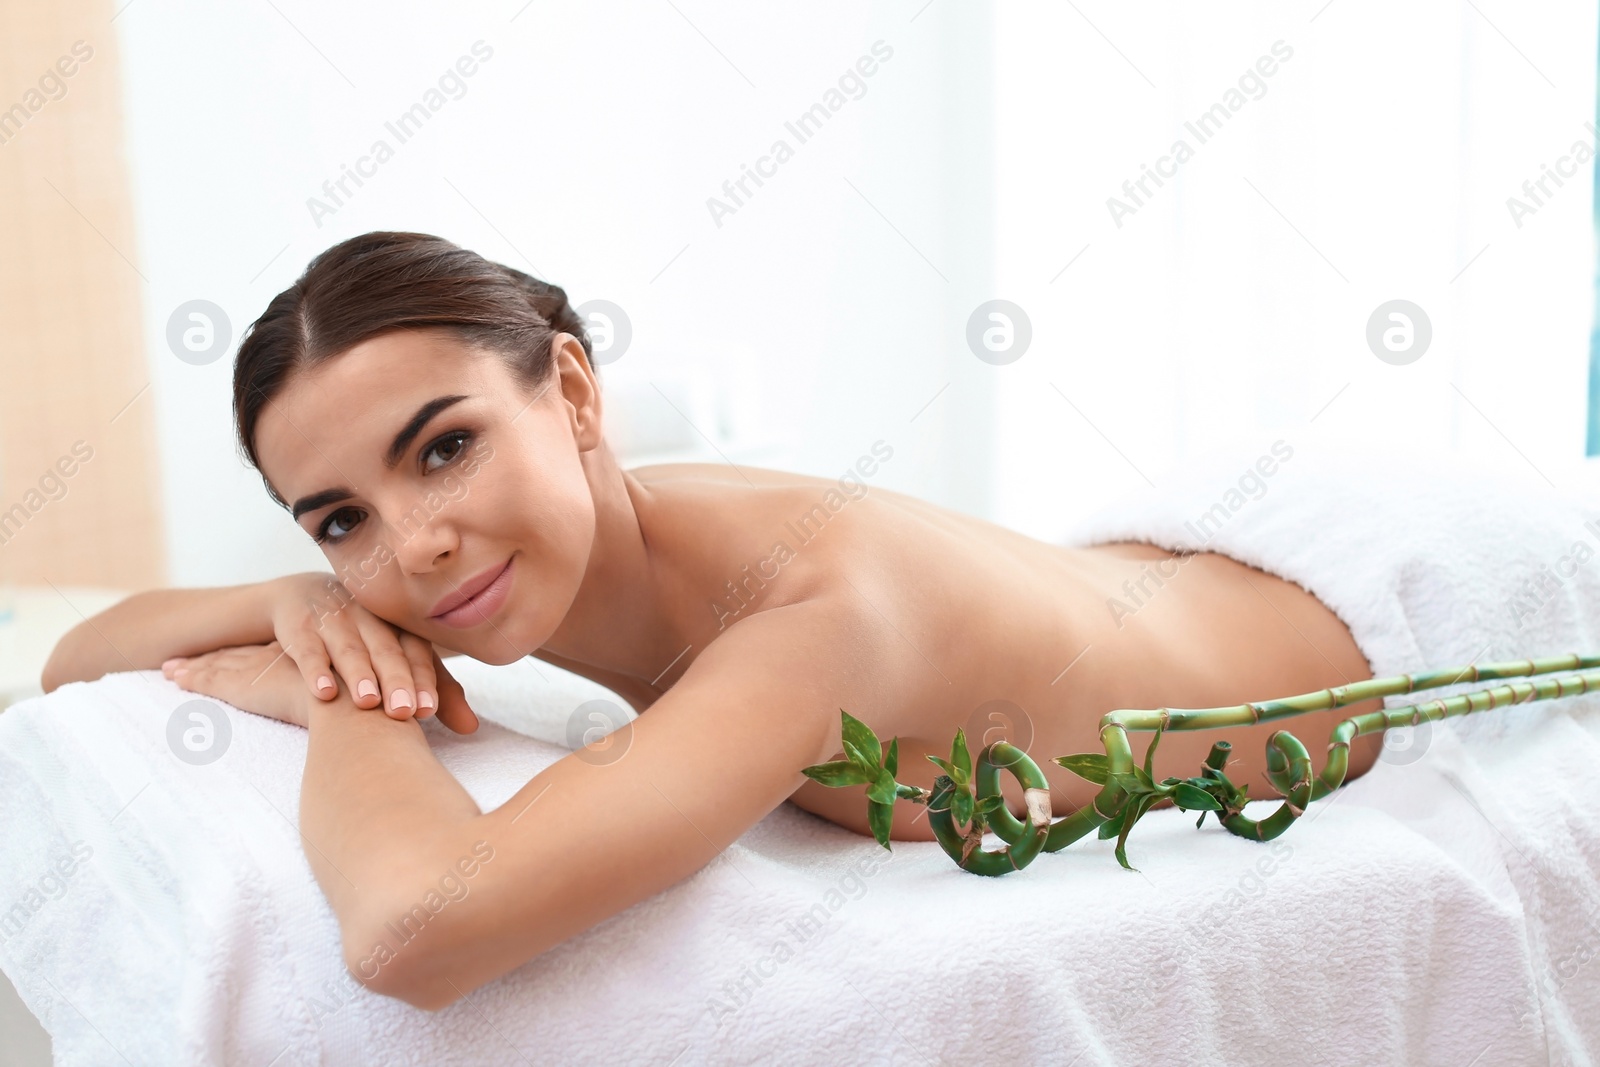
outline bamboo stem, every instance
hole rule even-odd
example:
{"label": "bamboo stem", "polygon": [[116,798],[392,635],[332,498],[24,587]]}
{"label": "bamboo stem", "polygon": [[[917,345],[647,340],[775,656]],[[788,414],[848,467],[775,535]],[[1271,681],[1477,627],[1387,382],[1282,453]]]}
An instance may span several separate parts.
{"label": "bamboo stem", "polygon": [[1277,837],[1303,813],[1311,798],[1313,783],[1311,760],[1303,744],[1287,731],[1279,730],[1268,741],[1269,765],[1275,758],[1284,769],[1282,773],[1288,787],[1280,790],[1286,797],[1276,811],[1264,820],[1256,821],[1242,814],[1242,810],[1225,810],[1222,823],[1231,833],[1264,841]]}
{"label": "bamboo stem", "polygon": [[[1093,832],[1118,838],[1117,859],[1128,867],[1123,849],[1130,828],[1154,802],[1168,797],[1185,810],[1215,811],[1227,831],[1257,841],[1271,840],[1286,831],[1311,804],[1344,783],[1352,739],[1518,703],[1577,695],[1600,688],[1600,656],[1568,655],[1484,664],[1368,680],[1282,699],[1213,708],[1120,709],[1101,716],[1099,735],[1105,753],[1056,757],[1056,762],[1103,786],[1090,803],[1065,818],[1052,821],[1048,784],[1037,764],[1023,751],[1001,740],[980,751],[971,777],[964,733],[958,730],[950,762],[927,757],[944,769],[931,791],[893,782],[895,744],[884,754],[868,727],[842,712],[847,732],[865,741],[874,755],[866,758],[857,745],[850,761],[805,768],[805,773],[830,786],[880,782],[878,840],[887,848],[887,804],[895,797],[926,804],[937,841],[964,871],[993,877],[1023,868],[1042,852],[1054,852]],[[1323,772],[1315,776],[1305,744],[1286,730],[1276,730],[1266,742],[1267,778],[1284,798],[1272,814],[1258,821],[1244,815],[1249,786],[1235,786],[1224,772],[1232,745],[1216,741],[1197,778],[1152,780],[1155,747],[1166,730],[1197,730],[1246,725],[1348,706],[1362,701],[1467,682],[1529,677],[1574,670],[1578,673],[1507,684],[1353,716],[1342,721],[1332,730]],[[1019,821],[1003,804],[999,771],[1010,771],[1024,788],[1029,818]],[[1135,767],[1128,731],[1155,732],[1142,767]],[[987,851],[980,844],[989,828],[1007,844],[1003,850]],[[957,828],[958,814],[968,823],[965,832]]]}
{"label": "bamboo stem", "polygon": [[[1283,699],[1204,709],[1115,710],[1102,717],[1102,724],[1115,722],[1136,730],[1189,730],[1244,725],[1316,711],[1329,710],[1380,696],[1388,696],[1463,683],[1600,667],[1600,655],[1586,657],[1573,653],[1557,657],[1476,665],[1363,681]],[[1370,728],[1362,733],[1377,732]]]}
{"label": "bamboo stem", "polygon": [[[1019,821],[1000,803],[986,817],[975,813],[965,834],[957,831],[950,801],[956,784],[947,774],[937,777],[929,804],[929,819],[939,843],[961,868],[971,873],[996,876],[1027,866],[1044,848],[1051,821],[1048,783],[1039,767],[1021,750],[1002,740],[988,745],[979,755],[974,774],[980,798],[1001,797],[997,771],[1004,768],[1014,775],[1027,793],[1029,817],[1026,822]],[[990,824],[1004,818],[1007,831],[1000,836],[1008,842],[1004,849],[991,852],[980,847],[987,820]]]}

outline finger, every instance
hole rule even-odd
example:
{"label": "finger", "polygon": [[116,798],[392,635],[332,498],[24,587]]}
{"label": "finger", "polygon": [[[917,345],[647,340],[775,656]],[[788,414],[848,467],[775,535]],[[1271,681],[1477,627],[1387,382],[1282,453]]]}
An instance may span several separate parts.
{"label": "finger", "polygon": [[357,625],[365,642],[370,659],[376,672],[385,710],[392,718],[403,719],[412,717],[416,709],[416,685],[412,677],[411,662],[401,647],[399,632],[394,626],[379,618],[373,616],[358,621]]}
{"label": "finger", "polygon": [[354,623],[341,616],[330,616],[325,619],[322,639],[339,676],[343,679],[354,703],[364,709],[374,708],[381,703],[377,675],[370,658],[366,642]]}
{"label": "finger", "polygon": [[401,647],[410,664],[412,677],[415,687],[415,717],[420,719],[433,716],[437,710],[437,683],[433,663],[434,658],[431,645],[428,641],[408,632],[403,632],[400,636]]}
{"label": "finger", "polygon": [[201,670],[208,669],[218,663],[225,655],[234,651],[232,648],[223,648],[184,657],[173,657],[164,662],[161,667],[164,677],[176,681],[181,676],[191,676]]}
{"label": "finger", "polygon": [[[181,687],[191,687],[197,679],[209,679],[224,671],[240,671],[261,653],[263,647],[239,646],[229,646],[194,656],[184,658],[182,662],[176,665],[172,673],[173,680],[179,682]],[[274,644],[271,648],[274,655],[278,646]]]}
{"label": "finger", "polygon": [[292,642],[284,647],[299,669],[311,692],[321,700],[331,700],[337,696],[338,690],[332,678],[334,670],[322,638],[311,625],[306,625],[292,636]]}
{"label": "finger", "polygon": [[439,704],[437,715],[440,722],[457,733],[466,734],[475,732],[479,724],[478,718],[469,705],[463,688],[436,655],[433,664],[438,681],[438,698]]}
{"label": "finger", "polygon": [[231,648],[213,650],[185,657],[174,657],[163,664],[163,674],[171,679],[180,674],[192,675],[200,670],[209,668],[217,663],[226,653],[231,652]]}
{"label": "finger", "polygon": [[173,667],[170,677],[182,689],[193,691],[199,686],[208,684],[228,650],[222,649],[184,658]]}
{"label": "finger", "polygon": [[164,677],[175,682],[182,688],[204,657],[194,656],[192,657],[174,657],[163,663],[162,668]]}

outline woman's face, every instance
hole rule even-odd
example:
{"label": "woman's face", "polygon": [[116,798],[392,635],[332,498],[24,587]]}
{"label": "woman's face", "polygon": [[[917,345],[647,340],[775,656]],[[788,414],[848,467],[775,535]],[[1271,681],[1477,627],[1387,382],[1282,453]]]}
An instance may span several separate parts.
{"label": "woman's face", "polygon": [[545,645],[565,617],[585,574],[595,532],[595,508],[580,455],[600,442],[598,391],[579,343],[567,333],[555,336],[555,369],[545,384],[528,389],[518,384],[501,355],[465,344],[445,329],[396,330],[369,339],[295,377],[263,410],[255,432],[262,473],[293,510],[296,522],[319,543],[334,573],[364,608],[407,631],[489,663],[507,664]]}

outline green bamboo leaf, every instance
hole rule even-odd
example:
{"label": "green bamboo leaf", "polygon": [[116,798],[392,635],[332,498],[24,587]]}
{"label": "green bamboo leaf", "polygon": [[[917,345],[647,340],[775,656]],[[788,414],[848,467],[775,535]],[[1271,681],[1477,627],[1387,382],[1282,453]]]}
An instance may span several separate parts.
{"label": "green bamboo leaf", "polygon": [[956,770],[952,764],[941,758],[928,754],[927,753],[926,758],[937,766],[948,776],[954,781],[956,778]]}
{"label": "green bamboo leaf", "polygon": [[882,764],[882,752],[880,744],[874,733],[867,725],[841,709],[842,723],[842,735],[844,740],[855,745],[871,767],[875,770]]}
{"label": "green bamboo leaf", "polygon": [[868,759],[865,753],[860,750],[851,740],[846,739],[841,742],[848,759],[851,763],[869,774],[868,781],[874,780],[879,769],[877,763]]}
{"label": "green bamboo leaf", "polygon": [[1187,783],[1180,783],[1175,786],[1173,797],[1179,807],[1186,810],[1222,810],[1222,805],[1211,793]]}
{"label": "green bamboo leaf", "polygon": [[887,768],[882,768],[876,780],[867,790],[867,796],[872,803],[892,804],[896,795],[897,784],[893,775]]}
{"label": "green bamboo leaf", "polygon": [[897,774],[898,764],[898,739],[896,736],[891,742],[885,756],[883,766],[887,769],[891,776]]}
{"label": "green bamboo leaf", "polygon": [[1196,828],[1199,829],[1204,821],[1206,815],[1206,811],[1202,811],[1196,823]]}
{"label": "green bamboo leaf", "polygon": [[1134,767],[1133,773],[1145,790],[1154,790],[1155,786],[1153,778],[1143,767]]}
{"label": "green bamboo leaf", "polygon": [[1117,835],[1120,831],[1123,822],[1132,807],[1132,801],[1128,801],[1121,810],[1099,826],[1098,831],[1098,839],[1104,840]]}
{"label": "green bamboo leaf", "polygon": [[1154,758],[1155,753],[1163,732],[1159,727],[1155,732],[1153,737],[1148,747],[1143,768],[1147,777],[1153,778]]}
{"label": "green bamboo leaf", "polygon": [[1118,772],[1111,775],[1111,781],[1125,792],[1133,796],[1143,795],[1147,790],[1144,783],[1139,779],[1135,773],[1127,772]]}
{"label": "green bamboo leaf", "polygon": [[963,729],[958,729],[952,748],[951,762],[959,773],[952,776],[959,785],[966,785],[970,780],[972,764]]}
{"label": "green bamboo leaf", "polygon": [[802,773],[825,786],[840,787],[866,784],[874,781],[873,775],[848,760],[830,762],[803,768]]}
{"label": "green bamboo leaf", "polygon": [[952,799],[951,810],[958,824],[965,825],[969,824],[972,818],[974,802],[971,792],[963,789],[955,794]]}
{"label": "green bamboo leaf", "polygon": [[870,827],[876,840],[886,849],[890,849],[889,838],[892,822],[893,806],[889,804],[884,804],[873,801],[868,804],[868,819]]}
{"label": "green bamboo leaf", "polygon": [[1133,826],[1144,813],[1147,808],[1156,798],[1150,795],[1146,795],[1135,799],[1125,821],[1119,833],[1115,854],[1120,865],[1129,870],[1136,870],[1127,861],[1125,849],[1128,836]]}
{"label": "green bamboo leaf", "polygon": [[1054,758],[1055,762],[1082,778],[1103,786],[1109,783],[1109,759],[1105,754],[1082,753]]}
{"label": "green bamboo leaf", "polygon": [[1004,804],[1004,797],[1000,795],[996,795],[985,798],[977,804],[977,813],[987,816]]}

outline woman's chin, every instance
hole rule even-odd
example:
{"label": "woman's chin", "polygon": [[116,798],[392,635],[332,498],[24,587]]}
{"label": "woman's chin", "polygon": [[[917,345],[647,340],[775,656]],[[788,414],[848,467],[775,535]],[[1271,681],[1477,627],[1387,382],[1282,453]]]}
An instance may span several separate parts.
{"label": "woman's chin", "polygon": [[472,647],[461,650],[473,658],[490,665],[503,666],[515,663],[531,655],[532,650],[520,647],[520,644],[507,635],[497,631],[492,631],[479,641],[470,643]]}
{"label": "woman's chin", "polygon": [[525,658],[530,654],[515,650],[511,650],[494,655],[487,655],[479,657],[483,662],[497,666],[504,666],[512,664]]}

